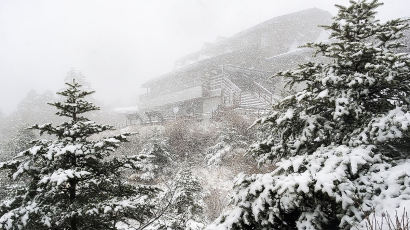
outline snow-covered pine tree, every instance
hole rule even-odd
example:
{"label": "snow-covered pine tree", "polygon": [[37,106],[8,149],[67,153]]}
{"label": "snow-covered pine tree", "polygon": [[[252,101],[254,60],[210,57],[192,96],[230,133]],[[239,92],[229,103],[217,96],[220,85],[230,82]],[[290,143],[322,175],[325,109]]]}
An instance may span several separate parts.
{"label": "snow-covered pine tree", "polygon": [[166,137],[160,134],[160,130],[154,130],[153,134],[148,139],[144,145],[138,156],[143,160],[137,163],[140,169],[135,174],[138,179],[143,181],[152,183],[158,182],[157,179],[159,179],[166,169],[172,169],[171,165],[172,161]]}
{"label": "snow-covered pine tree", "polygon": [[204,196],[202,187],[198,179],[193,175],[191,169],[185,168],[178,171],[173,179],[171,185],[167,188],[170,190],[163,194],[166,196],[170,196],[169,198],[171,202],[166,213],[159,220],[156,224],[158,229],[188,230],[201,230],[205,228],[204,209],[205,205],[203,199]]}
{"label": "snow-covered pine tree", "polygon": [[397,52],[403,32],[408,26],[406,20],[398,19],[382,23],[375,18],[376,8],[382,4],[375,0],[351,0],[348,7],[337,5],[338,11],[332,24],[326,27],[331,33],[329,43],[313,43],[307,45],[331,60],[327,63],[309,63],[301,65],[295,70],[278,73],[279,76],[290,78],[290,84],[301,82],[306,83],[306,88],[300,92],[285,98],[274,107],[270,115],[257,121],[266,131],[264,137],[259,143],[252,146],[251,150],[257,157],[260,163],[277,162],[275,170],[270,173],[239,177],[236,183],[236,194],[233,200],[234,208],[216,220],[208,229],[346,229],[361,228],[365,217],[375,210],[377,215],[388,209],[394,215],[395,210],[400,213],[404,207],[410,207],[410,182],[409,137],[410,115],[409,111],[410,81],[410,61],[409,54]]}
{"label": "snow-covered pine tree", "polygon": [[34,229],[38,230],[45,229],[87,230],[116,229],[119,224],[123,226],[132,220],[137,224],[145,224],[152,215],[154,209],[150,202],[150,197],[158,190],[147,186],[133,186],[121,177],[122,170],[129,169],[138,169],[135,164],[141,160],[137,157],[117,158],[111,155],[121,142],[126,141],[127,134],[108,137],[98,140],[91,140],[91,136],[95,139],[96,135],[104,131],[113,129],[107,125],[100,125],[88,120],[83,114],[99,108],[83,99],[88,95],[92,94],[92,91],[83,91],[80,84],[74,81],[67,84],[67,88],[59,93],[66,101],[49,104],[58,109],[57,115],[65,117],[70,120],[55,127],[50,124],[40,125],[34,125],[33,128],[39,130],[41,134],[45,133],[56,136],[55,140],[37,140],[33,142],[34,146],[27,150],[20,153],[12,160],[0,164],[0,169],[11,169],[11,175],[14,179],[24,177],[27,181],[27,185],[22,189],[15,192],[13,199],[4,201],[0,206],[0,229]]}
{"label": "snow-covered pine tree", "polygon": [[245,136],[240,134],[236,128],[232,127],[225,127],[218,132],[218,136],[216,142],[216,144],[207,149],[205,159],[209,166],[221,164],[224,160],[226,158],[231,154],[232,154],[234,150],[239,148],[244,150],[248,146],[250,142]]}
{"label": "snow-covered pine tree", "polygon": [[[4,161],[9,160],[18,153],[31,147],[32,145],[31,141],[35,139],[36,137],[33,130],[27,128],[23,128],[18,130],[16,134],[6,143],[4,147],[0,146],[0,161]],[[15,181],[11,181],[6,175],[0,175],[0,201],[6,197],[12,195],[12,190],[19,189],[22,185],[24,180]]]}

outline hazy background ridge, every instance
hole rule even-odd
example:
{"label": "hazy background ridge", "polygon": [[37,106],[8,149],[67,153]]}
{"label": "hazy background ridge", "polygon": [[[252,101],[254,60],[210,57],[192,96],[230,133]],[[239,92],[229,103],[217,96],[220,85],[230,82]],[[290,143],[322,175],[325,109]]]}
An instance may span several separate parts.
{"label": "hazy background ridge", "polygon": [[[219,37],[226,37],[276,16],[314,7],[321,8],[335,14],[334,3],[344,4],[348,1],[300,0],[199,0],[195,1],[172,0],[162,1],[158,0],[142,1],[124,0],[120,1],[82,0],[63,1],[45,0],[32,1],[28,0],[1,0],[0,6],[0,111],[10,113],[21,99],[32,89],[39,91],[50,90],[54,91],[62,87],[63,81],[68,71],[73,68],[82,72],[97,92],[96,97],[110,105],[123,106],[135,104],[136,95],[140,93],[139,85],[149,79],[172,70],[177,59],[201,48],[204,42],[213,42]],[[378,15],[383,19],[410,16],[407,0],[386,0]]]}

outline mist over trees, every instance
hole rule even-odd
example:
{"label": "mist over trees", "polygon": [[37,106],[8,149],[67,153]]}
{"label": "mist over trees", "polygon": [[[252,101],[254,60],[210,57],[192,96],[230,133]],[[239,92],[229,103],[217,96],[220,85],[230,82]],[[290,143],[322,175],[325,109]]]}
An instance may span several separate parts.
{"label": "mist over trees", "polygon": [[[410,190],[410,87],[409,20],[400,18],[387,21],[378,21],[377,12],[383,4],[377,0],[351,0],[347,6],[336,5],[338,12],[331,20],[328,12],[312,9],[276,18],[210,46],[181,60],[177,71],[146,83],[147,93],[140,96],[141,106],[121,109],[99,108],[104,105],[94,98],[93,86],[79,70],[71,69],[64,80],[65,84],[58,93],[30,91],[11,114],[0,114],[0,230],[40,230],[45,229],[86,230],[99,229],[128,230],[214,230],[259,229],[312,230],[320,229],[409,230]],[[326,20],[328,24],[310,31],[309,17],[315,22]],[[267,44],[272,35],[281,45]],[[282,37],[270,30],[271,26],[281,32]]]}

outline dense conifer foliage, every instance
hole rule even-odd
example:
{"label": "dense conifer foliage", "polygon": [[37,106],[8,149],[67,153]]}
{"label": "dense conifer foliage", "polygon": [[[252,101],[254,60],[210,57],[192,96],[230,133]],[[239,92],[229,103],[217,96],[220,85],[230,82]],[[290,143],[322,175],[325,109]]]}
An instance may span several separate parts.
{"label": "dense conifer foliage", "polygon": [[216,139],[216,144],[207,149],[205,158],[208,165],[218,165],[225,161],[228,156],[233,153],[236,148],[244,148],[248,145],[248,141],[245,136],[241,135],[235,128],[229,127],[225,127],[223,130],[219,131],[217,141]]}
{"label": "dense conifer foliage", "polygon": [[119,158],[112,156],[112,152],[118,147],[121,142],[125,142],[129,134],[125,134],[94,140],[93,136],[107,130],[111,130],[112,126],[100,125],[88,120],[83,114],[100,109],[83,98],[93,93],[92,91],[83,91],[80,84],[74,80],[67,84],[67,88],[59,93],[65,100],[49,104],[58,109],[57,115],[68,118],[68,121],[56,126],[50,124],[34,125],[33,129],[39,130],[41,135],[45,133],[56,137],[50,140],[36,140],[32,142],[33,147],[21,152],[11,160],[0,164],[0,168],[9,170],[12,179],[23,178],[27,185],[13,193],[13,198],[4,201],[0,206],[0,229],[68,229],[72,230],[83,229],[116,229],[120,225],[125,227],[130,220],[135,225],[144,225],[153,214],[154,209],[151,198],[158,190],[148,186],[135,186],[128,183],[122,176],[123,170],[138,170],[138,162],[144,159],[140,156],[132,156],[125,158]]}
{"label": "dense conifer foliage", "polygon": [[200,230],[204,229],[206,220],[205,220],[204,216],[205,209],[203,189],[198,179],[194,176],[189,168],[183,168],[176,173],[170,182],[166,192],[163,193],[165,198],[169,201],[167,209],[153,226],[153,229],[163,230],[161,229],[186,230]]}
{"label": "dense conifer foliage", "polygon": [[154,133],[148,139],[143,146],[142,150],[139,152],[139,156],[142,160],[138,163],[139,169],[135,178],[148,183],[158,183],[166,174],[167,176],[170,174],[170,170],[175,163],[172,160],[167,139],[165,136],[160,134],[158,130],[154,130]]}
{"label": "dense conifer foliage", "polygon": [[316,43],[306,44],[319,54],[330,59],[328,63],[315,63],[311,62],[301,65],[297,69],[279,73],[278,76],[290,79],[289,85],[301,82],[307,85],[304,90],[285,98],[275,106],[269,115],[257,121],[264,131],[263,136],[259,142],[251,147],[251,151],[261,164],[276,163],[276,169],[266,174],[256,174],[238,178],[233,202],[234,208],[223,215],[208,229],[347,229],[363,227],[363,221],[373,210],[380,214],[384,210],[403,212],[403,207],[409,207],[410,185],[409,135],[410,117],[409,109],[410,83],[410,61],[409,54],[396,51],[403,46],[400,42],[404,31],[409,27],[406,20],[398,19],[381,23],[376,18],[376,8],[382,4],[375,0],[352,0],[348,7],[336,5],[339,11],[330,26],[324,26],[330,33],[330,41],[326,43]]}

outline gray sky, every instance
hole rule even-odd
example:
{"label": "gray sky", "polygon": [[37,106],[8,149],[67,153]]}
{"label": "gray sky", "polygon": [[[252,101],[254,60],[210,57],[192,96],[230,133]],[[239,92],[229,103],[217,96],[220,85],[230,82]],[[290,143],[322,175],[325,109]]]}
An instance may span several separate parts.
{"label": "gray sky", "polygon": [[[204,42],[212,42],[219,36],[228,36],[276,16],[313,7],[317,7],[335,13],[334,3],[346,4],[347,0],[134,0],[0,0],[0,111],[9,113],[31,88],[40,92],[47,89],[54,90],[61,88],[67,72],[72,68],[79,70],[85,75],[97,92],[96,96],[109,104],[115,104],[119,106],[132,105],[136,100],[136,95],[140,93],[139,85],[148,79],[172,70],[175,60],[191,52],[199,50]],[[385,0],[385,4],[380,10],[379,16],[383,19],[397,17],[410,16],[410,0]]]}

